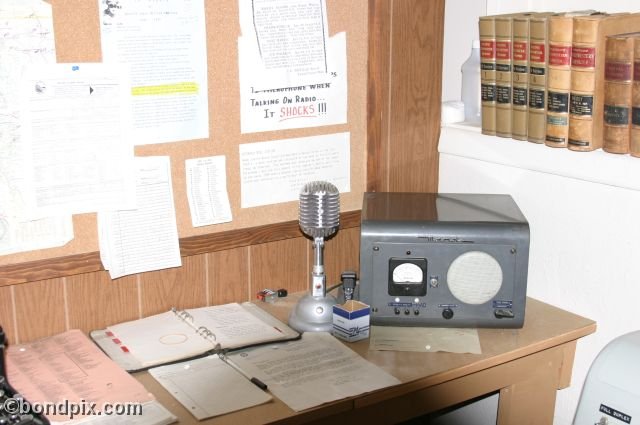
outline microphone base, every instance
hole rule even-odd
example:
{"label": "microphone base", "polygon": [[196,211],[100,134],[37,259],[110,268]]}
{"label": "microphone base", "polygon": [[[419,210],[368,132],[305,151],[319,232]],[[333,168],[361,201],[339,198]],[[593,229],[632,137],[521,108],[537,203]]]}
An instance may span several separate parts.
{"label": "microphone base", "polygon": [[336,298],[332,295],[328,294],[323,297],[315,297],[310,294],[306,294],[298,302],[290,314],[289,319],[289,326],[299,332],[331,332],[333,325],[333,307],[337,302]]}

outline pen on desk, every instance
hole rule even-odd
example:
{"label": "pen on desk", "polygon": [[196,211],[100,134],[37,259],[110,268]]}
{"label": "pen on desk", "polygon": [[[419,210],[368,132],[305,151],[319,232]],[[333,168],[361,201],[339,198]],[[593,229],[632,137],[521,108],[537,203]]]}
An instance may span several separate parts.
{"label": "pen on desk", "polygon": [[249,375],[236,364],[227,357],[224,351],[218,351],[218,357],[223,361],[245,377],[251,382],[262,390],[266,391],[268,387],[266,384],[256,377],[252,377]]}

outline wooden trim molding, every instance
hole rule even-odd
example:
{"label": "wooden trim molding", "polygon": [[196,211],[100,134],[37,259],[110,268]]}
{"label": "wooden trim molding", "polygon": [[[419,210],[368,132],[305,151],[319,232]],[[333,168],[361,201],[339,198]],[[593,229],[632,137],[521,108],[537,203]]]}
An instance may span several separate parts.
{"label": "wooden trim molding", "polygon": [[387,0],[369,0],[369,36],[368,59],[367,114],[367,166],[366,187],[367,191],[374,192],[383,190],[385,182],[383,178],[386,174],[383,166],[387,161],[383,150],[385,135],[388,130],[389,83],[390,51],[391,2]]}
{"label": "wooden trim molding", "polygon": [[[284,222],[224,232],[190,237],[180,239],[180,246],[181,256],[185,257],[276,241],[286,239],[296,238],[303,235],[299,228],[298,220]],[[51,259],[41,260],[0,267],[0,286],[14,285],[34,281],[64,277],[78,274],[94,272],[104,270],[100,258],[99,252],[92,252]],[[340,214],[340,228],[352,228],[360,225],[360,210]]]}

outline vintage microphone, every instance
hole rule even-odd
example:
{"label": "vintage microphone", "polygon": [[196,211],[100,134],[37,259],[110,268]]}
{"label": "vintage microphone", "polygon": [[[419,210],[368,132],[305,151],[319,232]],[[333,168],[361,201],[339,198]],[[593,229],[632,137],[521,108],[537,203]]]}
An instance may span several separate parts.
{"label": "vintage microphone", "polygon": [[336,303],[335,297],[326,293],[326,279],[323,256],[324,240],[334,234],[339,226],[340,201],[338,189],[331,183],[324,181],[314,181],[306,184],[300,192],[299,209],[299,225],[304,234],[313,238],[314,256],[314,263],[311,278],[311,285],[310,292],[302,297],[292,311],[289,318],[289,325],[294,329],[300,332],[311,331],[331,331],[333,319],[333,307]]}

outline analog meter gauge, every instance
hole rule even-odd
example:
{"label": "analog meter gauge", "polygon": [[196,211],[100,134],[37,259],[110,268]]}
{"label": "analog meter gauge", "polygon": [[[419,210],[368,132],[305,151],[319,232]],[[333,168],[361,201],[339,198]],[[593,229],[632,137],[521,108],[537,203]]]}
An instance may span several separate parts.
{"label": "analog meter gauge", "polygon": [[398,295],[415,296],[422,296],[426,295],[426,290],[427,260],[424,258],[391,258],[389,261],[389,268],[388,289],[389,295],[398,296]]}
{"label": "analog meter gauge", "polygon": [[396,267],[393,271],[392,278],[395,284],[403,283],[412,284],[417,284],[423,282],[423,272],[421,268],[417,265],[412,263],[402,263]]}

